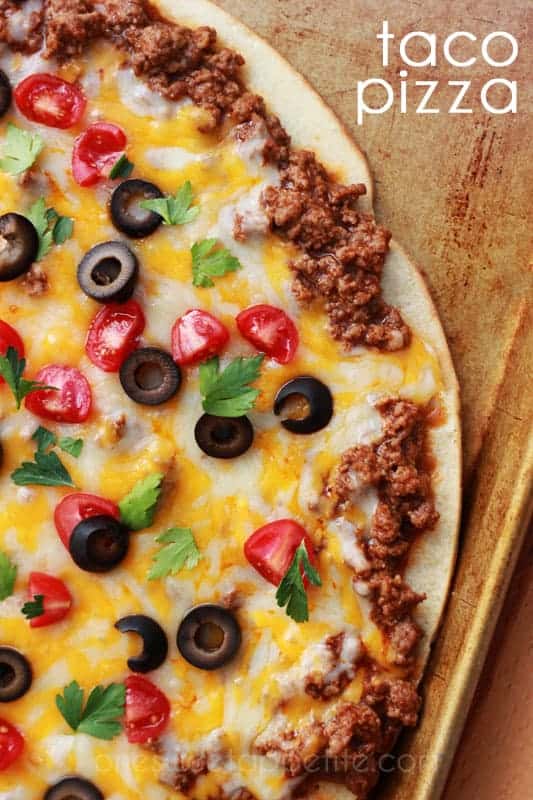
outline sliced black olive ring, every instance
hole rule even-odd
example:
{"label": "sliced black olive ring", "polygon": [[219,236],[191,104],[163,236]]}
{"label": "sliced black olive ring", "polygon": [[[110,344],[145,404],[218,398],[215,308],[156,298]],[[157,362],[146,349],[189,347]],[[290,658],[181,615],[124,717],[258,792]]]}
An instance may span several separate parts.
{"label": "sliced black olive ring", "polygon": [[77,276],[80,287],[85,294],[100,303],[125,302],[132,296],[138,273],[138,261],[133,252],[124,244],[118,241],[109,241],[95,246],[89,250],[78,265]]}
{"label": "sliced black olive ring", "polygon": [[84,520],[77,524],[73,530],[69,543],[70,554],[77,566],[87,572],[102,573],[110,571],[120,564],[126,556],[129,548],[129,531],[113,517],[105,515],[99,515]]}
{"label": "sliced black olive ring", "polygon": [[18,699],[27,693],[32,683],[33,676],[31,665],[25,656],[14,648],[2,646],[0,649],[0,703],[11,702]]}
{"label": "sliced black olive ring", "polygon": [[201,450],[209,456],[221,459],[229,459],[237,457],[245,453],[252,446],[254,435],[253,427],[249,419],[245,416],[234,418],[219,417],[208,414],[204,414],[198,421],[195,427],[195,439]]}
{"label": "sliced black olive ring", "polygon": [[12,91],[10,82],[7,76],[3,70],[0,70],[0,117],[4,116],[11,104],[12,96]]}
{"label": "sliced black olive ring", "polygon": [[111,200],[110,210],[113,223],[118,230],[133,238],[140,238],[152,234],[162,223],[162,216],[150,210],[142,208],[140,202],[165,197],[160,189],[152,183],[137,179],[123,181],[114,191]]}
{"label": "sliced black olive ring", "polygon": [[172,358],[167,352],[151,347],[137,349],[126,358],[121,367],[119,376],[123,389],[130,398],[138,403],[146,405],[159,405],[171,399],[179,389],[181,382],[181,371]]}
{"label": "sliced black olive ring", "polygon": [[281,422],[282,426],[294,434],[309,434],[317,432],[328,425],[333,415],[333,399],[329,388],[319,380],[310,376],[303,376],[290,380],[281,387],[276,396],[274,406],[274,414],[279,415],[283,413],[288,414]]}
{"label": "sliced black olive ring", "polygon": [[39,244],[38,234],[32,223],[25,217],[16,213],[6,213],[0,217],[0,281],[5,282],[17,278],[29,270],[37,255]]}
{"label": "sliced black olive ring", "polygon": [[213,604],[201,604],[189,611],[182,620],[177,635],[177,646],[182,656],[193,666],[206,670],[214,670],[227,664],[234,658],[240,647],[242,638],[239,624],[234,614],[224,607]]}
{"label": "sliced black olive ring", "polygon": [[104,800],[103,794],[94,784],[87,780],[77,777],[69,777],[61,780],[46,791],[43,800]]}
{"label": "sliced black olive ring", "polygon": [[146,673],[156,669],[165,662],[168,652],[168,642],[166,634],[160,625],[150,617],[143,615],[130,615],[119,620],[114,626],[122,633],[136,633],[143,639],[143,650],[139,656],[129,658],[127,663],[130,670],[139,673]]}

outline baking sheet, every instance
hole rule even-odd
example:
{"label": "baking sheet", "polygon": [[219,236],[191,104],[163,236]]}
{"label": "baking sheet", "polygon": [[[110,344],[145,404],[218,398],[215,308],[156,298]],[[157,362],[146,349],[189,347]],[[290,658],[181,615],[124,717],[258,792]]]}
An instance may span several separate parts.
{"label": "baking sheet", "polygon": [[[527,217],[533,207],[533,160],[528,154],[529,116],[533,108],[533,85],[526,70],[532,55],[533,6],[528,2],[413,0],[262,0],[214,0],[264,36],[306,76],[343,119],[367,154],[376,182],[376,212],[424,270],[446,329],[462,389],[464,430],[465,504],[459,564],[446,616],[424,683],[426,709],[418,730],[400,743],[408,756],[378,796],[392,800],[437,800],[443,787],[525,531],[530,505],[533,444],[530,438],[533,332],[530,258],[533,238]],[[492,116],[476,108],[472,115],[416,115],[412,105],[406,115],[395,111],[368,117],[362,127],[355,125],[356,80],[379,76],[394,83],[402,65],[395,48],[388,68],[381,67],[381,52],[375,37],[385,19],[398,37],[416,29],[436,33],[440,44],[451,31],[469,30],[480,39],[494,30],[507,30],[519,40],[520,52],[516,62],[505,69],[505,78],[519,82],[519,114]],[[446,110],[456,92],[446,82],[462,77],[440,58],[438,67],[417,70],[413,78],[439,80],[438,103]],[[493,74],[479,58],[468,74],[474,95]]]}

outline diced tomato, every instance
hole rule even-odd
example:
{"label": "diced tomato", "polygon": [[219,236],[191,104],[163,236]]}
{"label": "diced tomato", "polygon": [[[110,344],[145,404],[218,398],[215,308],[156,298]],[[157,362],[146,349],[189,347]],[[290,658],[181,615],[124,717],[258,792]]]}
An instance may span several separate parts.
{"label": "diced tomato", "polygon": [[299,342],[299,336],[296,326],[289,316],[281,309],[265,304],[259,304],[246,309],[239,314],[236,319],[237,326],[242,336],[250,342],[258,350],[282,364],[286,364],[294,358]]}
{"label": "diced tomato", "polygon": [[0,718],[0,772],[8,769],[20,756],[24,748],[25,740],[21,733],[10,723],[5,720]]}
{"label": "diced tomato", "polygon": [[94,185],[103,177],[108,175],[114,165],[123,154],[127,143],[126,135],[120,127],[111,123],[99,122],[93,124],[77,138],[74,144],[72,159],[72,168],[74,178],[78,184],[84,187]]}
{"label": "diced tomato", "polygon": [[168,699],[157,687],[146,678],[132,674],[126,680],[125,728],[128,741],[132,743],[145,743],[160,736],[166,727],[170,717],[171,707]]}
{"label": "diced tomato", "polygon": [[74,528],[83,520],[96,516],[104,515],[113,517],[118,520],[121,516],[118,506],[113,502],[95,495],[87,493],[73,493],[64,497],[56,507],[54,514],[54,520],[57,531],[64,546],[68,549],[70,537]]}
{"label": "diced tomato", "polygon": [[72,127],[82,118],[86,105],[86,99],[80,87],[62,79],[56,75],[45,73],[37,73],[29,76],[20,82],[14,90],[14,98],[19,111],[30,120],[51,127],[64,129]]}
{"label": "diced tomato", "polygon": [[[16,330],[6,322],[0,320],[0,355],[5,355],[9,347],[13,347],[17,351],[19,358],[23,358],[25,354],[24,344],[20,336]],[[5,382],[4,378],[0,376],[0,385],[4,384]]]}
{"label": "diced tomato", "polygon": [[196,309],[190,309],[184,315],[176,320],[172,330],[172,354],[175,361],[181,365],[190,365],[198,363],[221,352],[229,341],[229,332],[223,323],[207,311]]}
{"label": "diced tomato", "polygon": [[117,372],[128,355],[136,349],[145,327],[145,317],[141,307],[137,301],[131,300],[123,304],[108,304],[99,311],[92,321],[86,338],[86,351],[90,360],[101,369],[107,372]]}
{"label": "diced tomato", "polygon": [[59,365],[48,365],[41,369],[35,377],[35,381],[55,389],[41,390],[30,393],[25,399],[26,408],[31,412],[43,418],[66,423],[79,423],[85,421],[89,415],[92,403],[92,395],[90,386],[85,376],[77,368]]}
{"label": "diced tomato", "polygon": [[[251,565],[267,580],[274,585],[278,586],[293,561],[297,549],[303,540],[311,563],[315,568],[317,564],[313,543],[303,527],[292,519],[281,519],[267,524],[254,532],[246,541],[244,547],[245,556]],[[304,582],[308,581],[304,577]]]}
{"label": "diced tomato", "polygon": [[48,626],[61,620],[68,614],[72,605],[72,597],[66,585],[59,579],[53,576],[39,572],[31,572],[29,578],[29,592],[30,600],[34,600],[36,596],[42,596],[44,612],[43,614],[30,620],[30,626],[33,628]]}

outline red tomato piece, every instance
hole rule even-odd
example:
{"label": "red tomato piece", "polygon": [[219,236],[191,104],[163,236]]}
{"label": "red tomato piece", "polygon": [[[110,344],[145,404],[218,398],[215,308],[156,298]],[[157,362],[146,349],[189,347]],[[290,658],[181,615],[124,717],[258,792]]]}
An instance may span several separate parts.
{"label": "red tomato piece", "polygon": [[20,82],[14,90],[14,98],[19,111],[30,120],[51,127],[64,129],[72,127],[82,118],[86,105],[86,99],[80,87],[55,75],[46,73],[37,73],[29,76]]}
{"label": "red tomato piece", "polygon": [[165,729],[169,721],[171,709],[169,701],[165,695],[152,683],[146,678],[136,675],[131,675],[126,680],[125,729],[129,743],[145,743],[158,737]]}
{"label": "red tomato piece", "polygon": [[265,304],[259,304],[246,309],[239,314],[236,319],[237,326],[241,335],[260,351],[282,364],[286,364],[294,358],[299,342],[299,336],[296,326],[289,316],[281,309]]}
{"label": "red tomato piece", "polygon": [[[278,586],[292,563],[297,549],[303,540],[311,563],[316,568],[317,562],[312,541],[302,526],[293,520],[289,519],[281,519],[267,524],[255,531],[246,541],[244,547],[245,556],[251,565],[267,580],[274,585]],[[308,581],[304,577],[304,582]]]}
{"label": "red tomato piece", "polygon": [[117,372],[128,355],[136,349],[145,327],[145,318],[141,307],[137,301],[131,300],[123,304],[108,304],[99,311],[92,321],[86,338],[86,352],[91,361],[101,369],[107,372]]}
{"label": "red tomato piece", "polygon": [[49,365],[42,368],[35,377],[36,381],[54,388],[47,390],[40,390],[30,393],[25,399],[26,408],[36,415],[43,418],[66,423],[79,423],[85,421],[89,415],[92,403],[92,395],[90,386],[85,376],[77,368],[59,365]]}
{"label": "red tomato piece", "polygon": [[53,576],[39,572],[31,572],[29,578],[29,593],[30,599],[34,599],[39,595],[43,596],[43,604],[44,612],[41,616],[35,617],[29,621],[32,628],[48,626],[61,620],[68,614],[72,605],[72,596],[63,581]]}
{"label": "red tomato piece", "polygon": [[100,122],[93,124],[76,139],[73,150],[72,159],[72,168],[74,178],[78,184],[84,187],[94,185],[103,177],[108,175],[114,165],[123,154],[127,143],[126,135],[120,127],[111,123]]}
{"label": "red tomato piece", "polygon": [[56,507],[54,514],[54,520],[56,529],[63,544],[68,550],[70,537],[73,530],[79,522],[92,517],[102,515],[111,516],[118,520],[121,516],[118,506],[113,502],[95,495],[87,493],[72,493],[64,497]]}
{"label": "red tomato piece", "polygon": [[0,718],[0,772],[8,769],[20,756],[24,748],[25,741],[21,733],[10,723],[5,720]]}
{"label": "red tomato piece", "polygon": [[[25,354],[24,344],[19,334],[14,328],[4,321],[0,320],[0,355],[5,355],[9,347],[13,347],[17,352],[20,358],[23,358]],[[0,385],[4,384],[5,380],[0,375]]]}
{"label": "red tomato piece", "polygon": [[198,363],[221,352],[229,341],[229,332],[224,324],[206,310],[192,309],[187,311],[184,315],[176,320],[172,330],[172,354],[175,361],[181,365],[190,365]]}

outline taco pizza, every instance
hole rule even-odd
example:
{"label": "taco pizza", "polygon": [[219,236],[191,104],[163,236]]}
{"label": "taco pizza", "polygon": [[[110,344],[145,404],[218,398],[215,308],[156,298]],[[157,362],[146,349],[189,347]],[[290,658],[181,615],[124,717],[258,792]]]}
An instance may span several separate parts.
{"label": "taco pizza", "polygon": [[457,383],[441,324],[419,271],[372,213],[372,182],[365,158],[310,85],[261,39],[207,0],[44,0],[3,0],[0,11],[0,376],[0,800],[169,800],[173,798],[237,800],[368,797],[402,728],[416,725],[420,709],[419,682],[438,626],[454,561],[460,500],[460,437]]}

